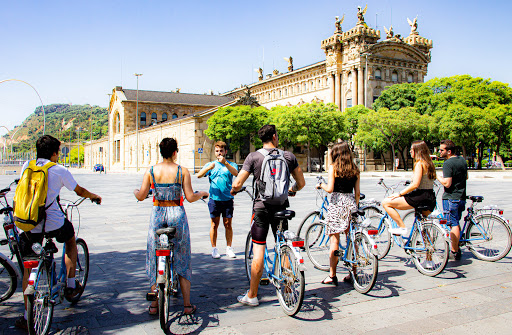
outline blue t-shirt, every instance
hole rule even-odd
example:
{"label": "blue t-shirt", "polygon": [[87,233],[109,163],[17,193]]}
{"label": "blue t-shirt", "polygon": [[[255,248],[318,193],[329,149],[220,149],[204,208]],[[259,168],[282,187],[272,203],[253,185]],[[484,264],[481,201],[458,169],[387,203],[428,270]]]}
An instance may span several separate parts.
{"label": "blue t-shirt", "polygon": [[[230,193],[232,185],[233,176],[226,166],[217,161],[214,161],[207,164],[215,163],[215,167],[211,170],[210,170],[204,175],[209,177],[210,185],[210,199],[217,201],[226,201],[234,198]],[[238,168],[237,164],[229,161],[226,162],[237,170]]]}

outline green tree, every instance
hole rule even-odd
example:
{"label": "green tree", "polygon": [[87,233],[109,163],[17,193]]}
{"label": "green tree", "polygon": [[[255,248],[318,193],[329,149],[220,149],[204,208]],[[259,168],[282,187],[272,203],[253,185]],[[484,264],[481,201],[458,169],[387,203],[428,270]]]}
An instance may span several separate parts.
{"label": "green tree", "polygon": [[71,163],[83,164],[84,160],[84,147],[80,145],[80,147],[76,146],[72,147],[72,148],[69,154],[69,158]]}
{"label": "green tree", "polygon": [[321,147],[340,138],[345,138],[344,129],[343,115],[334,104],[314,103],[309,103],[298,106],[288,107],[277,106],[273,108],[271,112],[271,122],[275,123],[277,128],[281,143],[285,143],[289,145],[296,145],[300,144],[305,146],[307,150],[307,159],[308,171],[311,171],[311,148],[318,148],[319,153]]}
{"label": "green tree", "polygon": [[357,105],[353,107],[347,108],[343,114],[344,120],[344,129],[347,139],[353,139],[357,132],[359,124],[359,119],[362,115],[366,115],[370,110],[362,105]]}
{"label": "green tree", "polygon": [[225,141],[229,141],[230,145],[230,150],[234,153],[238,151],[244,143],[248,136],[251,142],[256,146],[261,146],[261,142],[256,135],[259,128],[264,125],[268,117],[268,111],[263,107],[252,108],[251,106],[241,105],[239,106],[230,106],[221,108],[207,120],[208,127],[204,132],[209,138],[215,141],[220,140]]}
{"label": "green tree", "polygon": [[373,110],[378,110],[381,108],[386,108],[390,110],[398,110],[405,107],[412,107],[415,105],[417,92],[423,84],[417,83],[404,83],[402,84],[397,84],[387,87],[375,101],[372,106]]}

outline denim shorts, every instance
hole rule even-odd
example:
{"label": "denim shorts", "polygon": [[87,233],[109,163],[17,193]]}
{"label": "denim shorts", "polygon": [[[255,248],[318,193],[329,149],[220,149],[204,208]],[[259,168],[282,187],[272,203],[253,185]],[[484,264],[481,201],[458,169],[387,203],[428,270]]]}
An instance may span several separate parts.
{"label": "denim shorts", "polygon": [[465,206],[466,202],[465,200],[442,200],[443,208],[444,213],[447,220],[447,226],[453,227],[459,225],[459,222],[462,216],[463,211],[465,210]]}
{"label": "denim shorts", "polygon": [[208,207],[210,212],[210,216],[211,218],[215,218],[223,216],[225,218],[232,218],[233,216],[233,207],[234,203],[232,199],[225,201],[217,201],[210,199],[208,203]]}

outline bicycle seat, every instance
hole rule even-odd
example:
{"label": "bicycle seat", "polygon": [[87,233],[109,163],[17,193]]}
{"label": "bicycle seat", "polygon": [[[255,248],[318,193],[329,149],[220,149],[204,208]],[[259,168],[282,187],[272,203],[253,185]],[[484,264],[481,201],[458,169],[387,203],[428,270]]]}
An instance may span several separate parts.
{"label": "bicycle seat", "polygon": [[284,211],[276,212],[274,216],[274,217],[278,219],[284,219],[289,220],[295,217],[295,212],[291,210],[282,210]]}
{"label": "bicycle seat", "polygon": [[364,200],[365,198],[365,194],[360,193],[360,200]]}
{"label": "bicycle seat", "polygon": [[175,235],[176,231],[176,227],[168,227],[166,228],[161,228],[157,230],[156,229],[156,234],[159,236],[163,234],[170,235],[168,236],[173,237]]}
{"label": "bicycle seat", "polygon": [[[422,215],[420,216],[425,217],[432,212],[432,207],[428,205],[421,205],[415,208],[415,212],[416,216]],[[428,212],[427,214],[423,214],[426,212]]]}
{"label": "bicycle seat", "polygon": [[467,199],[469,199],[474,202],[477,202],[478,203],[483,201],[484,197],[482,196],[467,196]]}
{"label": "bicycle seat", "polygon": [[362,210],[358,209],[352,209],[351,211],[351,215],[354,217],[360,216],[364,216],[365,214],[366,213]]}

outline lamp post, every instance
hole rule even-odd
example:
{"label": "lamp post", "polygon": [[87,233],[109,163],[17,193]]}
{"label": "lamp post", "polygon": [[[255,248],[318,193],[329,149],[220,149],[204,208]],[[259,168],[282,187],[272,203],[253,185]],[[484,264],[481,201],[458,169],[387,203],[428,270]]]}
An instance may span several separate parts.
{"label": "lamp post", "polygon": [[93,135],[92,120],[92,107],[91,105],[90,114],[90,127],[91,131],[90,134],[90,156],[91,170],[93,169],[92,152]]}
{"label": "lamp post", "polygon": [[[365,73],[366,71],[364,78],[364,107],[367,107],[367,103],[368,97],[367,98],[368,93],[367,89],[368,79],[368,55],[372,55],[367,52],[361,54],[361,56],[365,56]],[[364,153],[363,167],[363,171],[366,171],[366,143],[364,146],[364,150],[363,155]]]}
{"label": "lamp post", "polygon": [[138,103],[138,99],[139,81],[139,77],[143,75],[144,74],[140,74],[136,73],[134,74],[137,78],[137,82],[136,101],[136,170],[138,173],[139,169],[139,158],[138,160],[139,154],[138,150],[139,144],[139,122]]}
{"label": "lamp post", "polygon": [[23,83],[31,87],[36,93],[40,100],[43,113],[43,135],[45,135],[45,114],[44,105],[42,100],[37,90],[30,84],[29,83],[22,80],[16,79],[7,79],[0,81],[0,84],[10,81],[15,81]]}

